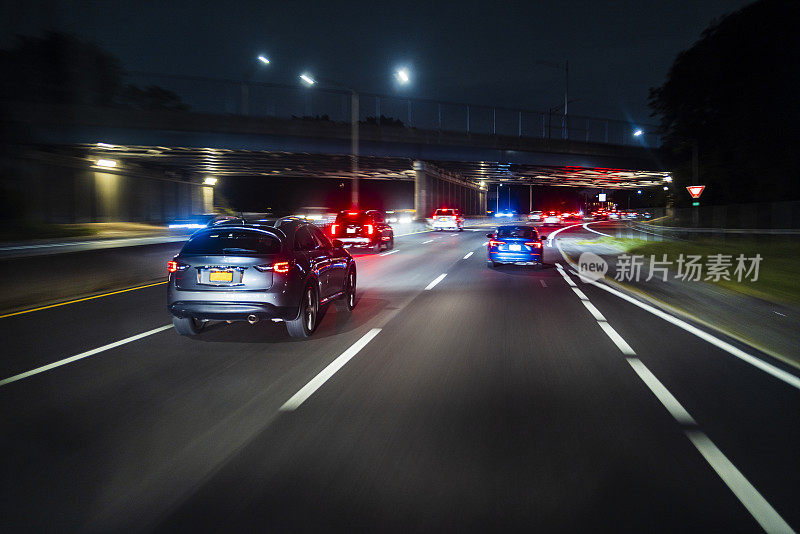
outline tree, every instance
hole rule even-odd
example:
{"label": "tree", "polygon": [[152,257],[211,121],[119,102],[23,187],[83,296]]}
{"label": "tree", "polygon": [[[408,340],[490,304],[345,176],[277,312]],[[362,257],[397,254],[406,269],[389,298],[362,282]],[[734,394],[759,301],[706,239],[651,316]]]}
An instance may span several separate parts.
{"label": "tree", "polygon": [[[711,24],[692,47],[677,56],[663,85],[650,91],[649,106],[660,120],[665,149],[687,162],[676,171],[676,186],[691,185],[690,157],[692,144],[697,141],[700,166],[700,183],[708,186],[702,197],[706,202],[721,203],[798,199],[798,142],[800,138],[800,98],[796,95],[800,82],[800,35],[795,26],[800,17],[800,3],[795,0],[760,0]],[[687,203],[689,195],[679,195]]]}
{"label": "tree", "polygon": [[97,45],[68,34],[50,31],[42,37],[18,37],[15,47],[0,52],[0,70],[5,81],[2,86],[5,100],[42,101],[65,104],[89,104],[110,105],[122,87],[123,69],[120,60]]}
{"label": "tree", "polygon": [[77,104],[107,106],[119,106],[145,110],[162,110],[185,111],[189,108],[176,93],[160,87],[152,85],[143,89],[134,85],[123,85],[124,70],[119,59],[96,44],[66,33],[51,31],[40,37],[18,37],[15,45],[10,50],[0,50],[0,73],[2,77],[0,84],[0,100],[8,102],[25,101],[73,105]]}

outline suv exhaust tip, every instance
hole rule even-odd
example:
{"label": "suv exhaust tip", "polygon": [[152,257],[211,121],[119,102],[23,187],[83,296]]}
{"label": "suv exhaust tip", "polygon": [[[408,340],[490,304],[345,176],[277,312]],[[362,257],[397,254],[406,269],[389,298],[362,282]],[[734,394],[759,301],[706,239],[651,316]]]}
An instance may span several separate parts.
{"label": "suv exhaust tip", "polygon": [[252,314],[247,316],[247,321],[251,325],[256,323],[260,320],[259,319],[256,315]]}

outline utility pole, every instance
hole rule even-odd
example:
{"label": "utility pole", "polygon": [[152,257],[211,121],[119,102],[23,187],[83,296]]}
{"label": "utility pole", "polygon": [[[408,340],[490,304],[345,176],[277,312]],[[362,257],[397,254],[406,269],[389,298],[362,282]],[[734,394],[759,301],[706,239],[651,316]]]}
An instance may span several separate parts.
{"label": "utility pole", "polygon": [[532,208],[532,184],[529,184],[529,214],[533,211]]}
{"label": "utility pole", "polygon": [[351,194],[351,203],[353,208],[358,208],[359,204],[359,166],[358,162],[359,152],[359,96],[355,90],[351,90],[351,171],[352,175]]}

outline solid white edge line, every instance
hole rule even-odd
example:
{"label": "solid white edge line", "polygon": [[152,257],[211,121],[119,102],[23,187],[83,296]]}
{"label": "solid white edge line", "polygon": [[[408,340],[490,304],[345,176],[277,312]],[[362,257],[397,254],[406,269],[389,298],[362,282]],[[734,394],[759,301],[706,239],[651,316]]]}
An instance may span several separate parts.
{"label": "solid white edge line", "polygon": [[540,283],[544,288],[548,287],[545,281],[546,280],[540,279]]}
{"label": "solid white edge line", "polygon": [[447,273],[444,273],[440,275],[425,287],[424,290],[430,290],[446,277]]}
{"label": "solid white edge line", "polygon": [[[793,387],[800,389],[800,378],[773,365],[747,353],[736,347],[684,321],[648,304],[644,303],[609,286],[595,281],[587,280],[587,282],[631,303],[694,335],[776,378]],[[557,243],[557,248],[566,261],[570,263],[562,249]]]}
{"label": "solid white edge line", "polygon": [[760,359],[696,327],[647,304],[643,303],[608,286],[592,281],[591,283],[623,299],[628,301],[676,326],[687,331],[738,358],[756,367],[791,386],[800,389],[800,378]]}
{"label": "solid white edge line", "polygon": [[588,300],[582,300],[583,304],[592,315],[597,321],[606,321],[605,317],[601,314],[597,308]]}
{"label": "solid white edge line", "polygon": [[393,250],[379,254],[381,256],[386,256],[399,252],[399,249],[394,249],[396,250]]}
{"label": "solid white edge line", "polygon": [[587,296],[579,289],[576,287],[572,287],[572,289],[579,298],[583,301],[587,301],[589,300]]}
{"label": "solid white edge line", "polygon": [[471,257],[474,253],[475,252],[471,251],[467,253],[463,258],[465,260]]}
{"label": "solid white edge line", "polygon": [[581,226],[581,223],[577,223],[569,226],[563,227],[551,233],[547,236],[548,238],[548,246],[552,246],[553,241],[553,237],[565,230],[579,226]]}
{"label": "solid white edge line", "polygon": [[618,333],[605,321],[598,321],[598,323],[603,330],[608,336],[617,346],[623,354],[630,355],[635,355],[636,353]]}
{"label": "solid white edge line", "polygon": [[302,388],[279,408],[279,411],[293,411],[297,408],[314,393],[378,334],[382,330],[379,328],[373,328],[352,345],[314,377]]}
{"label": "solid white edge line", "polygon": [[680,403],[638,358],[626,358],[628,362],[637,374],[677,422],[684,425],[696,425],[696,422]]}
{"label": "solid white edge line", "polygon": [[591,229],[588,225],[594,223],[585,223],[581,226],[587,230],[594,233],[604,236],[613,238],[614,236],[607,234]]}
{"label": "solid white edge line", "polygon": [[790,533],[795,532],[758,491],[707,436],[702,432],[695,430],[687,430],[686,435],[709,464],[763,529],[769,533]]}
{"label": "solid white edge line", "polygon": [[94,355],[146,337],[155,334],[173,327],[173,325],[169,324],[124,339],[66,358],[26,372],[15,375],[0,381],[0,387],[16,381],[47,371]]}

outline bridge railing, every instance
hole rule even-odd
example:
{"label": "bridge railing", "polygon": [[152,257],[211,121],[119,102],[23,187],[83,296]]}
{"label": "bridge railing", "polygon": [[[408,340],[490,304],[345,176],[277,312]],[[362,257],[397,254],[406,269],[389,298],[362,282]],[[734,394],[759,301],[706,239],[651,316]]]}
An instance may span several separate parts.
{"label": "bridge railing", "polygon": [[[573,115],[564,116],[557,112],[547,112],[364,93],[359,93],[359,119],[385,127],[405,127],[446,132],[511,136],[530,138],[546,138],[618,145],[657,147],[662,143],[656,126],[630,123],[626,121]],[[156,86],[173,91],[195,112],[254,116],[304,120],[327,120],[335,122],[350,122],[350,92],[340,90],[196,77],[135,72],[126,74],[127,82],[141,87]],[[636,138],[633,134],[636,129],[643,129],[643,134]]]}

